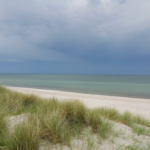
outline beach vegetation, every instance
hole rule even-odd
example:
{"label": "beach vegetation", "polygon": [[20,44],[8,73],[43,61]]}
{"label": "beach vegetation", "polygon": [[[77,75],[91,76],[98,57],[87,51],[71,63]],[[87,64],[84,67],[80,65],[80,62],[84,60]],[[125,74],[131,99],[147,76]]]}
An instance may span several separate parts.
{"label": "beach vegetation", "polygon": [[139,115],[135,115],[137,116],[133,116],[132,119],[134,123],[138,124],[143,126],[150,127],[150,121],[147,119]]}
{"label": "beach vegetation", "polygon": [[136,135],[146,135],[150,136],[150,128],[147,128],[143,126],[134,124],[132,127],[133,132],[136,133],[138,134]]}
{"label": "beach vegetation", "polygon": [[66,123],[64,116],[62,114],[61,110],[57,110],[50,113],[42,114],[38,116],[39,120],[40,131],[39,134],[41,138],[41,139],[45,139],[48,140],[53,143],[58,143],[69,144],[71,137],[70,127],[68,123],[67,121]]}
{"label": "beach vegetation", "polygon": [[104,120],[104,122],[103,120],[99,126],[97,133],[98,133],[98,137],[104,139],[108,138],[112,131],[113,125],[113,123],[107,120]]}
{"label": "beach vegetation", "polygon": [[[113,126],[114,122],[123,124],[127,126],[132,128],[133,132],[139,135],[143,134],[145,135],[149,135],[145,127],[150,127],[150,120],[145,119],[138,115],[136,116],[131,113],[127,111],[120,113],[117,109],[104,107],[99,108],[91,109],[85,106],[81,101],[77,100],[68,100],[60,101],[55,98],[46,99],[33,95],[22,94],[17,92],[14,92],[3,87],[0,87],[0,149],[15,150],[39,150],[42,142],[45,141],[55,145],[60,144],[70,146],[72,139],[78,139],[82,140],[86,139],[87,143],[87,148],[91,150],[94,146],[94,141],[90,136],[86,136],[86,138],[83,138],[84,134],[83,133],[87,128],[91,129],[89,133],[96,136],[100,141],[106,140],[111,134],[113,130]],[[139,126],[135,126],[136,123]]]}
{"label": "beach vegetation", "polygon": [[13,129],[9,129],[11,130],[5,135],[5,148],[6,146],[8,150],[39,150],[39,144],[40,140],[39,135],[39,129],[38,122],[37,118],[36,118],[32,116],[28,116],[24,121],[15,125]]}
{"label": "beach vegetation", "polygon": [[5,119],[6,115],[5,108],[4,109],[0,108],[0,136],[5,129],[6,127],[6,117]]}
{"label": "beach vegetation", "polygon": [[33,105],[38,101],[38,97],[34,95],[24,95],[21,100],[22,104],[24,107],[29,107],[27,106]]}
{"label": "beach vegetation", "polygon": [[129,111],[125,111],[123,114],[119,114],[118,118],[118,122],[119,121],[124,124],[130,126],[131,126],[132,122],[132,115]]}

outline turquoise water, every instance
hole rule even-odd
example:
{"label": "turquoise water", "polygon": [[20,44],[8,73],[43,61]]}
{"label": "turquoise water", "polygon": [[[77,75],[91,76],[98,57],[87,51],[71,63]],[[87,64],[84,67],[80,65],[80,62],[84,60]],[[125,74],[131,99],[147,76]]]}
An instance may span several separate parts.
{"label": "turquoise water", "polygon": [[3,85],[21,87],[25,87],[43,89],[59,90],[64,91],[76,92],[93,94],[106,95],[120,96],[131,97],[150,98],[150,75],[58,75],[28,74],[0,74],[0,84]]}

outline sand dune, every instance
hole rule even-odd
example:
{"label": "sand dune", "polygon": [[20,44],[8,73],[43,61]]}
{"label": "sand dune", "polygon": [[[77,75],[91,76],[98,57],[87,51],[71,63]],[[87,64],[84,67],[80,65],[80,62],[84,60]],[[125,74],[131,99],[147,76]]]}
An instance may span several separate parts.
{"label": "sand dune", "polygon": [[110,96],[98,95],[87,94],[79,93],[67,92],[51,90],[46,90],[29,88],[13,87],[9,87],[7,86],[8,89],[19,92],[29,94],[34,94],[45,98],[49,98],[54,97],[60,99],[58,100],[74,99],[78,99],[82,101],[86,106],[92,108],[104,106],[109,107],[114,107],[120,111],[121,112],[128,110],[133,113],[135,114],[139,114],[145,117],[150,119],[150,99],[133,98],[121,97]]}

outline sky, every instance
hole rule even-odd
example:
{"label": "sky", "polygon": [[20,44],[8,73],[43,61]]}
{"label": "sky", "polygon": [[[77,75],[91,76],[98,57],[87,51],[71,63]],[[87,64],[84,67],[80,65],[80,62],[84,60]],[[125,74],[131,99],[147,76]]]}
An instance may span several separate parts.
{"label": "sky", "polygon": [[150,74],[150,0],[12,0],[0,0],[0,73],[41,73],[64,74]]}

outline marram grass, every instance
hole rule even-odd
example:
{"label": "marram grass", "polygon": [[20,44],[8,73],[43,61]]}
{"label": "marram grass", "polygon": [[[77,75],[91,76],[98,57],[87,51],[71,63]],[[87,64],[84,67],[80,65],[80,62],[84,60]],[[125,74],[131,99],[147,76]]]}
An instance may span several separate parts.
{"label": "marram grass", "polygon": [[30,116],[27,118],[22,122],[18,124],[14,127],[10,133],[7,133],[6,138],[7,142],[6,143],[8,149],[11,150],[39,150],[39,139],[40,141],[39,134],[39,129],[38,122],[37,118],[33,117],[34,116]]}
{"label": "marram grass", "polygon": [[39,134],[41,138],[42,139],[46,139],[50,141],[50,142],[57,143],[61,143],[68,144],[70,141],[71,135],[70,131],[70,127],[68,123],[67,121],[66,123],[64,116],[61,114],[62,112],[58,110],[55,111],[39,115],[40,130]]}
{"label": "marram grass", "polygon": [[[92,128],[91,129],[91,134],[95,134],[101,139],[107,139],[111,133],[113,125],[109,120],[121,123],[131,127],[136,133],[140,134],[145,132],[133,127],[133,123],[144,126],[150,127],[150,121],[139,116],[135,116],[127,111],[121,114],[114,108],[108,108],[104,107],[100,108],[92,109],[87,108],[83,103],[78,100],[59,101],[55,98],[49,99],[45,99],[38,97],[34,95],[29,95],[13,92],[3,87],[0,87],[0,149],[13,150],[39,150],[42,141],[44,140],[54,144],[60,143],[69,146],[72,138],[80,138],[83,130],[88,127]],[[20,114],[28,116],[20,119],[15,125],[10,129],[8,121],[10,117],[15,117],[24,116]]]}
{"label": "marram grass", "polygon": [[4,129],[5,131],[6,125],[6,114],[5,109],[0,108],[0,136],[2,133]]}

